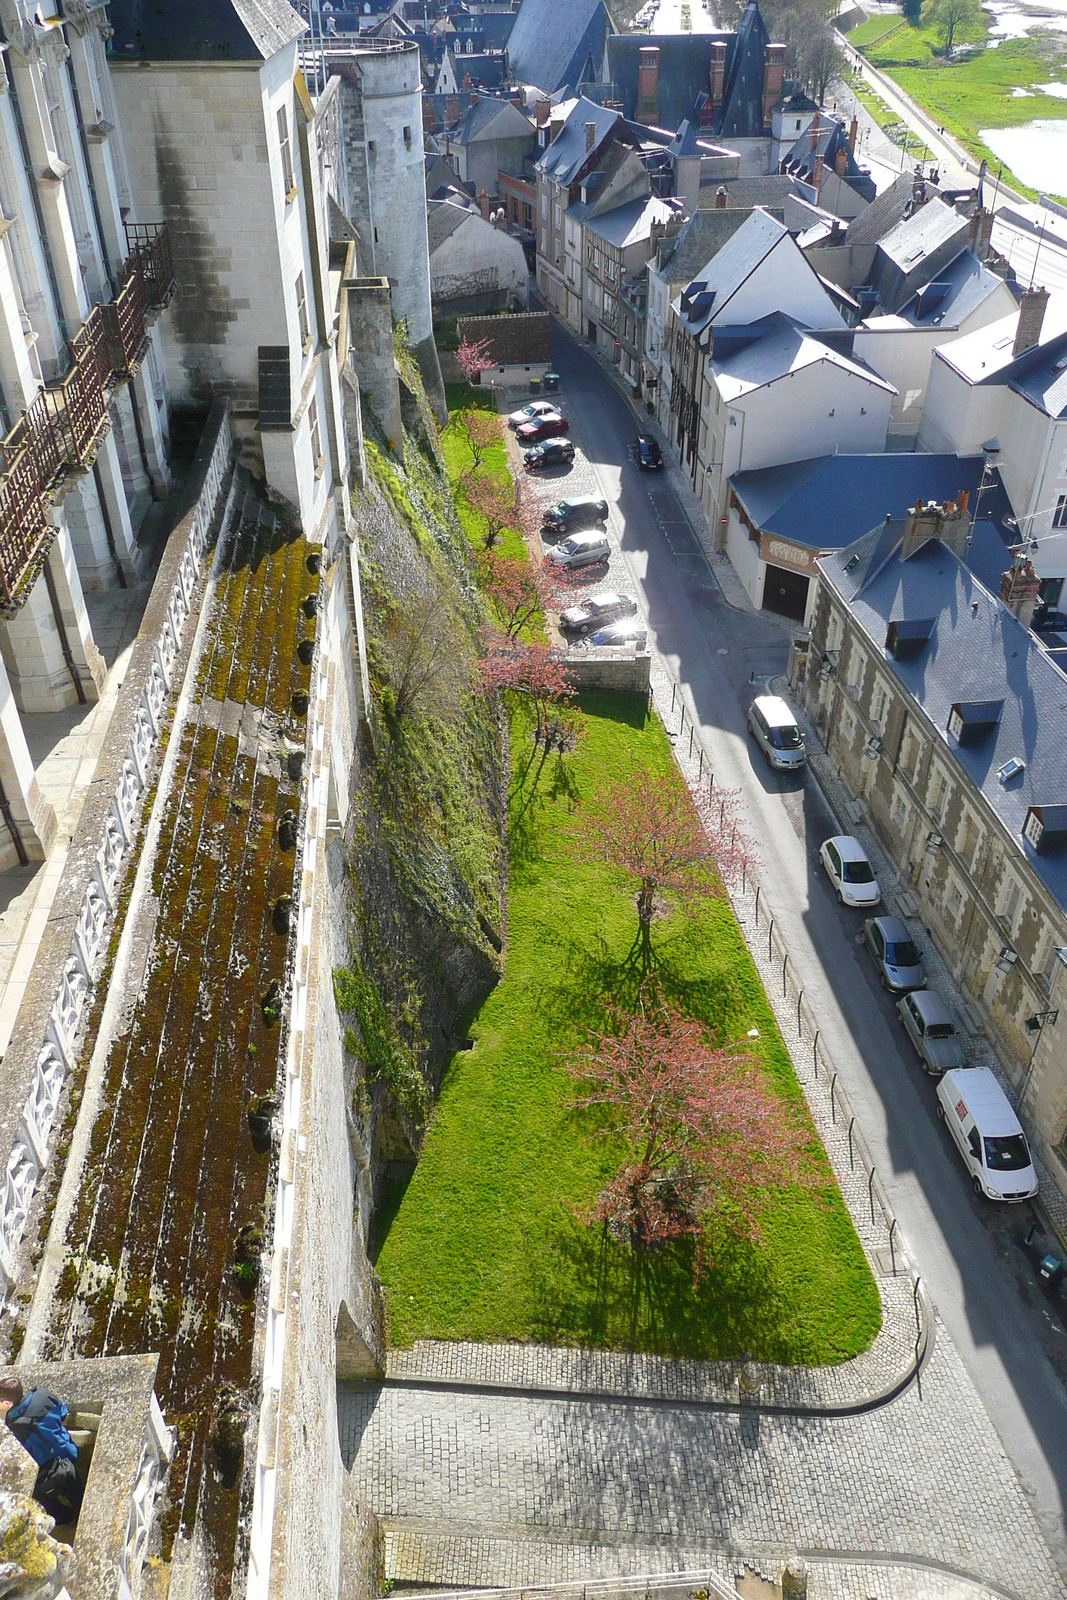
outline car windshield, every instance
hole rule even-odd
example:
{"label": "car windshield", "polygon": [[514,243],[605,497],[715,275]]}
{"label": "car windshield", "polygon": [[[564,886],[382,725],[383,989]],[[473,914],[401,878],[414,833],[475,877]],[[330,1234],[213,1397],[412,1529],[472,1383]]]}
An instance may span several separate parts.
{"label": "car windshield", "polygon": [[864,860],[860,861],[844,861],[843,866],[843,877],[845,882],[856,884],[862,884],[874,882],[874,873],[869,861]]}
{"label": "car windshield", "polygon": [[888,965],[904,968],[919,966],[921,958],[918,949],[911,940],[905,940],[895,943],[887,943],[885,958]]}
{"label": "car windshield", "polygon": [[952,1022],[940,1022],[928,1025],[926,1029],[926,1037],[933,1039],[940,1039],[951,1038],[955,1036],[955,1028]]}
{"label": "car windshield", "polygon": [[801,734],[798,728],[794,726],[786,726],[770,727],[768,731],[769,741],[774,748],[782,750],[789,750],[799,748],[802,742]]}
{"label": "car windshield", "polygon": [[1031,1165],[1030,1156],[1025,1138],[1022,1134],[1008,1136],[986,1137],[984,1141],[986,1165],[990,1171],[1018,1171]]}

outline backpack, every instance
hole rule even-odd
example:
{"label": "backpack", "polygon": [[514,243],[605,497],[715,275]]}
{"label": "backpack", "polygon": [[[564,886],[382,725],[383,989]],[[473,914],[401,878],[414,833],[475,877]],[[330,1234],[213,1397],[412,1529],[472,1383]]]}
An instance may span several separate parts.
{"label": "backpack", "polygon": [[80,1511],[84,1489],[73,1462],[67,1458],[57,1457],[46,1462],[39,1469],[33,1492],[33,1498],[56,1523],[62,1525],[72,1523],[76,1520]]}
{"label": "backpack", "polygon": [[64,1423],[67,1413],[65,1404],[47,1390],[35,1389],[7,1413],[6,1425],[38,1464],[43,1465],[53,1457],[64,1457],[72,1462],[77,1460],[78,1451]]}

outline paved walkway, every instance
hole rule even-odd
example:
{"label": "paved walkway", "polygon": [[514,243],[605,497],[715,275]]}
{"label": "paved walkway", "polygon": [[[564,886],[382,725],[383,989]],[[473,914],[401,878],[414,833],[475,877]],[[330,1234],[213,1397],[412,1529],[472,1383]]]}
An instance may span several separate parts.
{"label": "paved walkway", "polygon": [[387,1386],[343,1394],[339,1401],[342,1455],[352,1463],[356,1489],[385,1520],[392,1539],[388,1577],[424,1586],[558,1581],[579,1572],[593,1546],[604,1546],[601,1569],[660,1571],[712,1551],[826,1552],[926,1561],[1007,1594],[1039,1600],[1062,1596],[1062,1588],[1015,1476],[950,1341],[936,1339],[920,1398],[913,1387],[898,1403],[857,1418],[768,1418],[742,1408],[727,1412],[502,1395],[438,1393]]}

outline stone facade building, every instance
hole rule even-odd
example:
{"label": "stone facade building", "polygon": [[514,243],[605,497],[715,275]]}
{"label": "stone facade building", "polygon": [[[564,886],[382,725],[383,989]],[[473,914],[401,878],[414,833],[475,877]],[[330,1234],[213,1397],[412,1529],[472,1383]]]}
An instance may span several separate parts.
{"label": "stone facade building", "polygon": [[821,561],[811,638],[798,686],[837,770],[893,864],[911,902],[994,1045],[1018,1097],[1020,1114],[1062,1190],[1067,1191],[1067,833],[1063,677],[1027,628],[1039,587],[1029,563],[1013,560],[989,522],[971,520],[965,491],[954,501],[916,508]]}

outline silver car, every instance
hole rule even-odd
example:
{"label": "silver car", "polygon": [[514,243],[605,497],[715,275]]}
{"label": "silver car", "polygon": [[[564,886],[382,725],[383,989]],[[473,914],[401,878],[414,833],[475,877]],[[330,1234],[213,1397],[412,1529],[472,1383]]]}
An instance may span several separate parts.
{"label": "silver car", "polygon": [[876,965],[882,987],[896,994],[926,988],[926,977],[920,953],[907,927],[898,917],[867,918],[863,923],[862,938]]}
{"label": "silver car", "polygon": [[638,611],[637,602],[632,596],[611,591],[603,591],[563,611],[560,615],[560,627],[569,632],[584,635],[599,629],[612,622],[634,615]]}
{"label": "silver car", "polygon": [[573,534],[548,551],[546,558],[552,564],[569,569],[596,564],[609,559],[610,547],[606,534],[598,531],[587,531]]}
{"label": "silver car", "polygon": [[906,993],[897,1003],[896,1008],[901,1021],[919,1057],[924,1073],[939,1077],[945,1072],[966,1066],[966,1054],[953,1017],[940,996],[929,988]]}
{"label": "silver car", "polygon": [[589,642],[597,648],[632,645],[643,650],[647,643],[647,627],[641,616],[634,616],[627,619],[616,621],[598,629],[592,635]]}

